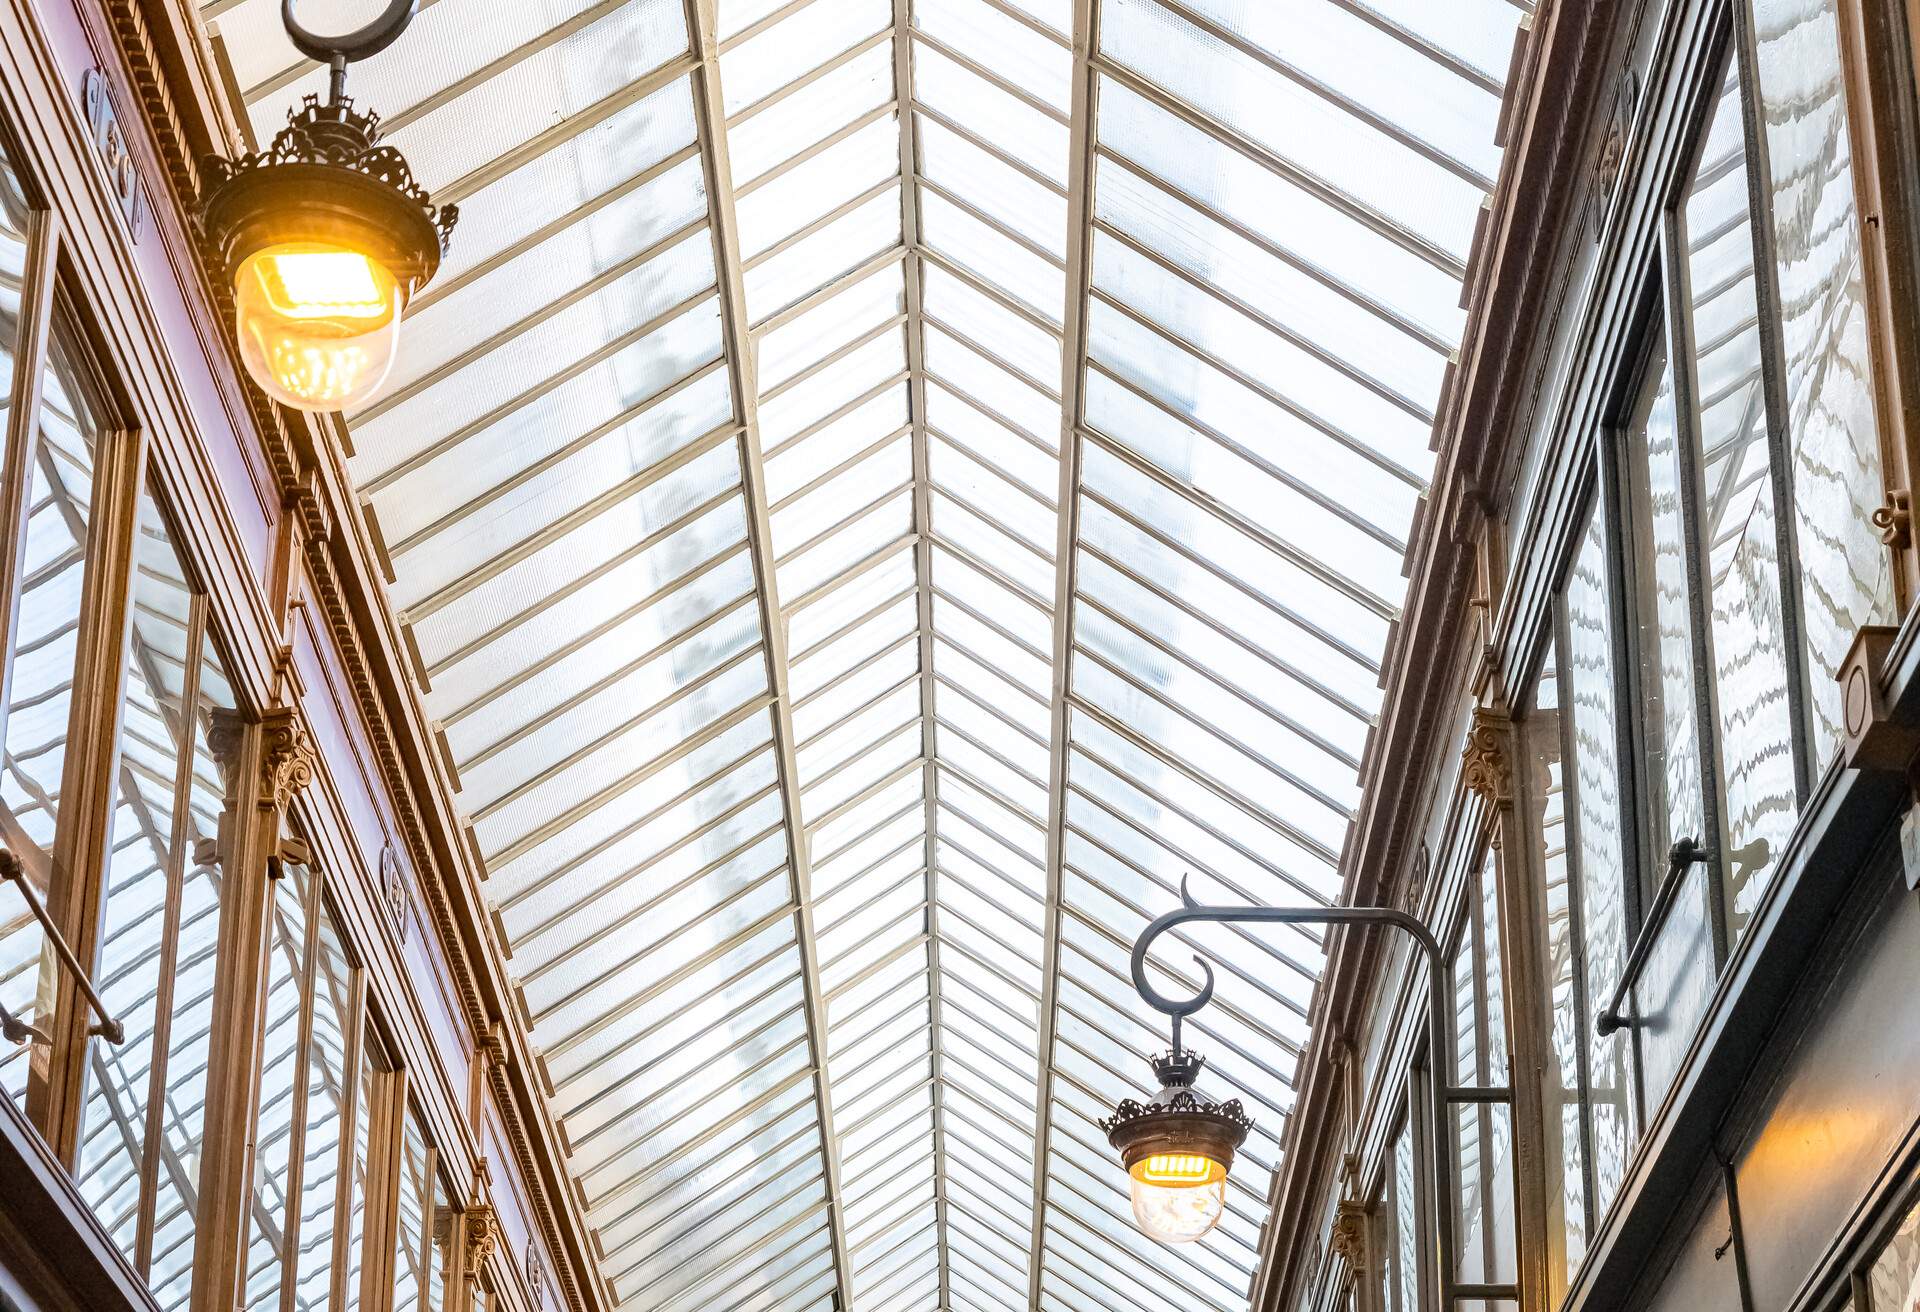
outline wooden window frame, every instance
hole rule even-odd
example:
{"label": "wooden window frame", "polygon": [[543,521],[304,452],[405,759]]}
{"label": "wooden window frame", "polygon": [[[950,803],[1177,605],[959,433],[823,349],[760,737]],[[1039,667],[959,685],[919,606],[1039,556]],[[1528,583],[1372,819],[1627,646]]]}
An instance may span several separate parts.
{"label": "wooden window frame", "polygon": [[1836,11],[1861,243],[1876,416],[1880,426],[1888,496],[1883,536],[1894,556],[1897,606],[1903,616],[1920,592],[1920,537],[1915,534],[1913,492],[1920,483],[1920,175],[1920,0],[1837,0]]}

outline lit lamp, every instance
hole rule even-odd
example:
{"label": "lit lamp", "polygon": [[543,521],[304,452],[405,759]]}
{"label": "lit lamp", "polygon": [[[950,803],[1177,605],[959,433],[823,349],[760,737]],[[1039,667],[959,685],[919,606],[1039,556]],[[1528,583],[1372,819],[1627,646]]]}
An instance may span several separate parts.
{"label": "lit lamp", "polygon": [[1100,1122],[1128,1172],[1134,1218],[1147,1234],[1167,1244],[1197,1241],[1216,1225],[1224,1209],[1226,1182],[1234,1157],[1253,1125],[1237,1098],[1223,1103],[1210,1103],[1193,1089],[1205,1063],[1201,1055],[1180,1049],[1176,1025],[1174,1049],[1150,1061],[1161,1088],[1147,1103],[1130,1098],[1121,1101],[1112,1117]]}
{"label": "lit lamp", "polygon": [[316,37],[296,23],[291,0],[283,0],[282,20],[296,49],[332,68],[327,102],[309,94],[268,149],[232,161],[210,156],[200,218],[217,265],[231,282],[240,357],[250,377],[274,399],[294,409],[325,412],[363,404],[381,388],[395,361],[405,304],[434,276],[458,214],[455,206],[434,207],[398,149],[380,143],[378,115],[358,111],[344,94],[346,64],[390,46],[411,20],[417,0],[394,0],[384,14],[356,32],[335,38]]}
{"label": "lit lamp", "polygon": [[[1152,944],[1162,935],[1189,924],[1260,924],[1349,926],[1395,929],[1412,939],[1427,968],[1428,1058],[1434,1070],[1452,1070],[1450,987],[1446,958],[1437,939],[1419,918],[1396,908],[1376,906],[1203,906],[1192,900],[1183,877],[1180,906],[1153,919],[1136,939],[1131,955],[1131,978],[1142,1001],[1172,1018],[1172,1052],[1152,1061],[1162,1087],[1150,1103],[1125,1098],[1102,1125],[1129,1173],[1135,1218],[1147,1233],[1168,1243],[1197,1240],[1216,1224],[1224,1207],[1225,1177],[1252,1124],[1237,1100],[1215,1105],[1197,1096],[1192,1087],[1203,1065],[1199,1056],[1181,1051],[1181,1024],[1212,1001],[1214,973],[1204,958],[1195,956],[1205,981],[1191,997],[1174,999],[1156,990],[1147,974]],[[1463,1300],[1477,1300],[1488,1306],[1520,1306],[1518,1284],[1460,1281],[1454,1206],[1422,1209],[1430,1221],[1439,1308],[1452,1309]],[[1428,1082],[1430,1125],[1451,1125],[1456,1107],[1483,1099],[1481,1090],[1455,1088],[1436,1080]],[[1454,1200],[1454,1163],[1450,1152],[1430,1151],[1431,1197]]]}

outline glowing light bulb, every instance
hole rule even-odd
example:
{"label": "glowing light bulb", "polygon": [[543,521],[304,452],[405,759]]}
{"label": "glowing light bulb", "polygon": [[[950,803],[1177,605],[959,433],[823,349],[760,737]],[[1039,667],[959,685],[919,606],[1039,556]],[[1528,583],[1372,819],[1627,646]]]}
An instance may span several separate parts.
{"label": "glowing light bulb", "polygon": [[255,382],[281,403],[305,411],[342,410],[366,401],[383,385],[396,356],[403,301],[402,289],[386,266],[360,252],[310,243],[268,246],[245,259],[234,277],[236,328],[243,362]]}
{"label": "glowing light bulb", "polygon": [[1215,1227],[1224,1211],[1226,1167],[1201,1153],[1152,1154],[1134,1164],[1129,1172],[1132,1207],[1136,1221],[1147,1234],[1165,1243],[1195,1242]]}

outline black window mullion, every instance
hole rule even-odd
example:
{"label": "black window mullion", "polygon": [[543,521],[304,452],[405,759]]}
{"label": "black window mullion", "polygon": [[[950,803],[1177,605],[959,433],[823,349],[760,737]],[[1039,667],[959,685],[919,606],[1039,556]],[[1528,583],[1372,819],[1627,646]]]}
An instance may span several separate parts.
{"label": "black window mullion", "polygon": [[1803,590],[1801,586],[1794,508],[1783,330],[1784,318],[1778,282],[1777,242],[1770,194],[1771,162],[1758,95],[1760,83],[1756,37],[1747,3],[1729,4],[1732,54],[1739,72],[1748,186],[1748,204],[1754,248],[1754,276],[1761,354],[1761,380],[1765,406],[1781,602],[1782,641],[1786,653],[1788,692],[1794,747],[1792,760],[1798,804],[1805,807],[1821,764],[1813,760],[1813,708],[1807,680]]}
{"label": "black window mullion", "polygon": [[1693,667],[1695,733],[1702,831],[1697,840],[1711,850],[1707,861],[1708,909],[1716,976],[1725,961],[1729,945],[1726,918],[1724,834],[1721,755],[1716,668],[1710,643],[1709,588],[1706,567],[1708,548],[1700,523],[1704,476],[1700,458],[1702,434],[1696,367],[1697,360],[1691,322],[1691,292],[1684,223],[1677,204],[1664,211],[1660,224],[1664,324],[1670,344],[1669,367],[1673,379],[1676,455],[1678,461],[1690,650]]}

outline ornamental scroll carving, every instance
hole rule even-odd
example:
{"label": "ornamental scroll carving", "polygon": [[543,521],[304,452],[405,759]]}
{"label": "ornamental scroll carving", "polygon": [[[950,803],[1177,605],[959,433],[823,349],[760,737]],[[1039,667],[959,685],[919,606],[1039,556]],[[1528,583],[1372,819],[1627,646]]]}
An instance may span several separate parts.
{"label": "ornamental scroll carving", "polygon": [[296,795],[312,783],[317,758],[306,730],[295,711],[287,710],[272,713],[262,724],[261,772],[259,802],[260,809],[284,811]]}
{"label": "ornamental scroll carving", "polygon": [[[313,781],[317,757],[298,711],[292,708],[280,708],[265,713],[260,724],[261,744],[256,805],[262,811],[283,812],[294,797]],[[228,779],[240,764],[247,722],[238,712],[215,711],[208,735],[208,749]]]}
{"label": "ornamental scroll carving", "polygon": [[1368,1269],[1368,1216],[1364,1205],[1356,1201],[1349,1200],[1338,1203],[1330,1235],[1330,1250],[1332,1254],[1345,1260],[1350,1272],[1357,1276],[1365,1274]]}
{"label": "ornamental scroll carving", "polygon": [[529,1301],[536,1312],[545,1312],[550,1279],[535,1237],[529,1236],[524,1255],[524,1263]]}
{"label": "ornamental scroll carving", "polygon": [[1490,807],[1504,807],[1511,804],[1513,797],[1513,779],[1510,746],[1510,723],[1505,716],[1487,709],[1476,709],[1462,754],[1461,783],[1464,788],[1477,795]]}
{"label": "ornamental scroll carving", "polygon": [[470,1276],[476,1276],[494,1250],[499,1238],[499,1225],[495,1209],[488,1203],[475,1203],[465,1211],[466,1268]]}

